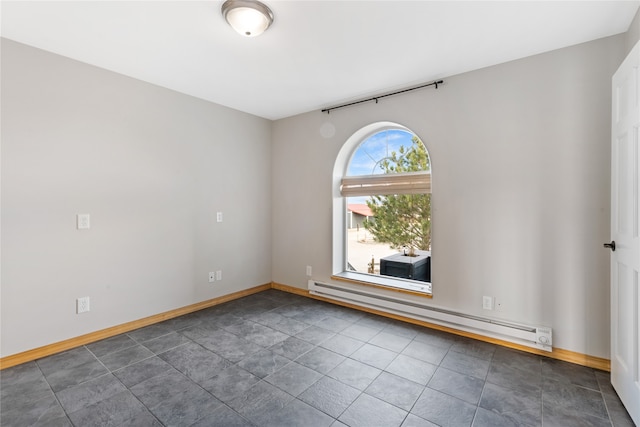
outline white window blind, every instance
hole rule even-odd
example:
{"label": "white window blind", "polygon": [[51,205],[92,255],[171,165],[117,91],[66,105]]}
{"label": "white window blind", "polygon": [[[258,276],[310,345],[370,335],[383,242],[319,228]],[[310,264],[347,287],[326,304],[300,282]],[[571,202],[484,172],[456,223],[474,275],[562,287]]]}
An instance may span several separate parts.
{"label": "white window blind", "polygon": [[397,173],[370,175],[352,176],[344,177],[341,182],[341,196],[348,197],[378,195],[407,194],[418,194],[431,193],[431,176],[430,172],[412,172],[408,173]]}

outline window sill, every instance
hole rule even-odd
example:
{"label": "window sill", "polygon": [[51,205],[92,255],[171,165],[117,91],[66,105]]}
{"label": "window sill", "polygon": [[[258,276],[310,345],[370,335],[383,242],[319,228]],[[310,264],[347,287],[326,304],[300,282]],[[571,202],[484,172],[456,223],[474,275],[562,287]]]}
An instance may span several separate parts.
{"label": "window sill", "polygon": [[421,282],[388,276],[384,276],[360,273],[351,271],[345,271],[331,276],[333,280],[341,281],[380,288],[392,291],[419,296],[427,298],[432,298],[432,284],[427,282]]}

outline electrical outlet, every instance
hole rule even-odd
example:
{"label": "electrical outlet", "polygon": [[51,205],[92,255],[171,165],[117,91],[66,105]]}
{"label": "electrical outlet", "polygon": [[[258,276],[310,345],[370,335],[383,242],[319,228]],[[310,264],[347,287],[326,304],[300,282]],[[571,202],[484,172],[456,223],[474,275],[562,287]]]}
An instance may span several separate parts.
{"label": "electrical outlet", "polygon": [[217,212],[216,217],[217,222],[223,222],[223,213],[221,212]]}
{"label": "electrical outlet", "polygon": [[493,310],[493,298],[489,296],[483,296],[483,309],[488,310]]}
{"label": "electrical outlet", "polygon": [[209,283],[215,282],[216,278],[215,280],[215,272],[209,272],[209,274],[208,279]]}
{"label": "electrical outlet", "polygon": [[90,298],[88,297],[81,297],[83,298],[79,298],[76,300],[76,304],[77,314],[79,314],[90,311]]}
{"label": "electrical outlet", "polygon": [[77,214],[76,218],[77,220],[77,228],[78,230],[85,229],[90,229],[90,215],[88,214]]}
{"label": "electrical outlet", "polygon": [[222,279],[222,270],[217,270],[216,273],[216,280],[221,281]]}
{"label": "electrical outlet", "polygon": [[310,277],[312,276],[312,267],[310,266],[306,266],[306,275]]}

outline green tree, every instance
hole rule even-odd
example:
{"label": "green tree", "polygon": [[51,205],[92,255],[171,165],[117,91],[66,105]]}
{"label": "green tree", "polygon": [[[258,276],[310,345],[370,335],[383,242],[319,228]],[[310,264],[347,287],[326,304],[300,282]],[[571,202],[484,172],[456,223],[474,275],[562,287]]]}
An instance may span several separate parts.
{"label": "green tree", "polygon": [[[431,242],[431,194],[405,194],[401,195],[381,195],[371,196],[367,203],[373,214],[373,220],[365,222],[364,226],[373,236],[376,241],[390,244],[392,248],[398,249],[405,247],[411,249],[430,250]],[[424,144],[414,135],[411,147],[407,148],[402,146],[378,164],[384,174],[393,173],[424,171],[430,170],[430,161]]]}

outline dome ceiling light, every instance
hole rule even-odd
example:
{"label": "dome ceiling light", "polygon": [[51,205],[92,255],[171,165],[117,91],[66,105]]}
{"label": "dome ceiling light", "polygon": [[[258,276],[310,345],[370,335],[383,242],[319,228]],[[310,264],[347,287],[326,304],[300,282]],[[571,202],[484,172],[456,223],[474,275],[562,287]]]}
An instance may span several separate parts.
{"label": "dome ceiling light", "polygon": [[235,31],[244,36],[249,37],[254,37],[263,33],[273,22],[274,17],[272,11],[264,4],[255,0],[228,0],[223,3],[221,10],[222,14],[227,22]]}

